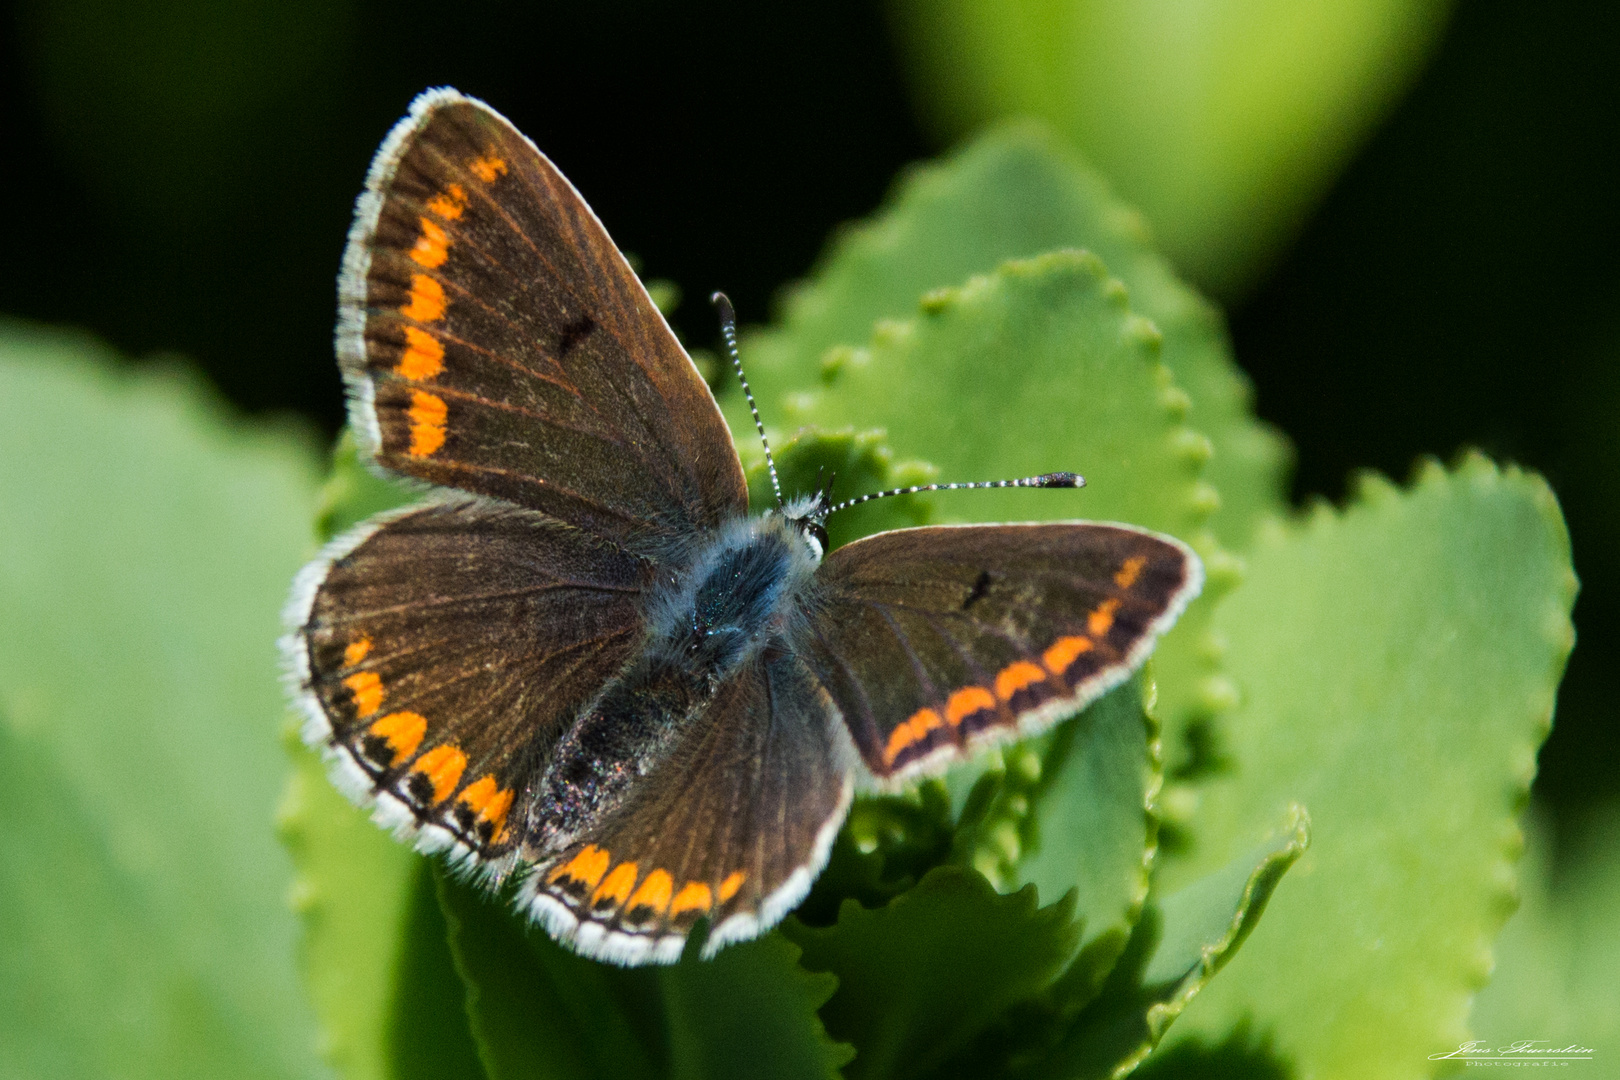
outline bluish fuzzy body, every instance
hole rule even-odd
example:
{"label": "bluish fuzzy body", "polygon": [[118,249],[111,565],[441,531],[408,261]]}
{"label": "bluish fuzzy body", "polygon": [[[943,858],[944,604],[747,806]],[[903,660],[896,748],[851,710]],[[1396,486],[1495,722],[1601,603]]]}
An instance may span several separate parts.
{"label": "bluish fuzzy body", "polygon": [[791,650],[795,629],[814,600],[813,580],[823,549],[793,505],[785,510],[730,523],[698,551],[689,568],[672,574],[665,586],[648,595],[647,634],[639,655],[600,693],[557,747],[536,794],[535,820],[548,823],[540,848],[560,850],[622,801],[632,781],[664,760],[688,724],[700,722],[706,706],[726,679],[770,649]]}

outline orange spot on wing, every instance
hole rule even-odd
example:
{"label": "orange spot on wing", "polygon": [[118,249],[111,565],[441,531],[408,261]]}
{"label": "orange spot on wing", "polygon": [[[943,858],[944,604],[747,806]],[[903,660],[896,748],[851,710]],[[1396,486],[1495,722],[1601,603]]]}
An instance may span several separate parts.
{"label": "orange spot on wing", "polygon": [[943,726],[943,722],[937,712],[930,708],[923,708],[901,723],[892,731],[883,754],[884,764],[891,764],[902,750],[920,740],[931,730]]}
{"label": "orange spot on wing", "polygon": [[426,718],[408,710],[389,714],[374,722],[369,729],[370,733],[384,739],[394,753],[393,764],[397,765],[414,753],[422,740],[426,727]]}
{"label": "orange spot on wing", "polygon": [[995,698],[988,689],[980,686],[968,686],[954,692],[947,701],[945,715],[946,721],[953,727],[958,726],[968,716],[985,709],[994,709],[997,703]]}
{"label": "orange spot on wing", "polygon": [[444,346],[432,335],[414,326],[406,326],[404,330],[406,341],[406,348],[396,369],[397,374],[412,381],[431,379],[443,371]]}
{"label": "orange spot on wing", "polygon": [[646,905],[661,915],[670,904],[673,887],[672,877],[663,869],[655,869],[649,874],[625,905],[627,910],[631,911]]}
{"label": "orange spot on wing", "polygon": [[635,861],[618,864],[592,893],[591,903],[594,907],[606,899],[622,905],[629,895],[638,875],[638,865]]}
{"label": "orange spot on wing", "polygon": [[442,319],[446,305],[443,287],[437,280],[424,274],[413,274],[409,301],[399,309],[403,316],[419,322],[432,322]]}
{"label": "orange spot on wing", "polygon": [[492,820],[497,814],[504,816],[505,811],[511,800],[511,792],[500,789],[493,775],[485,775],[467,787],[457,799],[463,803],[481,820]]}
{"label": "orange spot on wing", "polygon": [[741,871],[735,871],[722,881],[718,890],[718,895],[721,902],[725,903],[734,897],[746,879],[746,874]]}
{"label": "orange spot on wing", "polygon": [[1089,639],[1081,636],[1067,636],[1056,640],[1043,654],[1043,662],[1048,670],[1054,675],[1061,675],[1081,655],[1092,650],[1095,644]]}
{"label": "orange spot on wing", "polygon": [[1114,580],[1117,586],[1123,589],[1128,589],[1134,584],[1147,561],[1146,556],[1136,555],[1126,559],[1121,568],[1114,576]]}
{"label": "orange spot on wing", "polygon": [[697,882],[688,882],[674,897],[669,908],[669,916],[673,918],[685,912],[693,910],[706,911],[713,905],[713,895],[708,885]]}
{"label": "orange spot on wing", "polygon": [[421,773],[427,777],[433,788],[433,802],[438,803],[448,798],[458,783],[467,763],[466,755],[456,747],[448,744],[436,747],[424,754],[412,767],[412,772]]}
{"label": "orange spot on wing", "polygon": [[1043,681],[1048,677],[1046,671],[1033,663],[1020,661],[1009,665],[997,675],[995,689],[997,696],[1004,701],[1010,700],[1016,693],[1035,683]]}
{"label": "orange spot on wing", "polygon": [[483,183],[493,183],[497,176],[506,174],[508,170],[507,163],[492,151],[470,162],[468,167]]}
{"label": "orange spot on wing", "polygon": [[428,210],[447,220],[459,219],[464,211],[467,202],[465,191],[459,184],[450,183],[444,192],[437,195],[426,204]]}
{"label": "orange spot on wing", "polygon": [[1105,601],[1088,615],[1087,624],[1088,631],[1093,638],[1100,639],[1108,633],[1114,621],[1114,613],[1119,606],[1119,599],[1110,599]]}
{"label": "orange spot on wing", "polygon": [[368,637],[362,637],[346,646],[344,654],[344,667],[353,667],[362,662],[372,649],[372,640]]}
{"label": "orange spot on wing", "polygon": [[444,401],[435,395],[420,391],[413,391],[411,408],[407,411],[411,422],[409,454],[416,457],[426,457],[438,450],[443,444],[446,436],[445,425],[448,410]]}
{"label": "orange spot on wing", "polygon": [[563,877],[570,877],[581,882],[589,889],[594,889],[601,880],[611,861],[610,852],[593,845],[586,845],[567,863],[553,870],[547,879],[553,883]]}
{"label": "orange spot on wing", "polygon": [[383,691],[380,676],[374,672],[358,672],[343,679],[343,683],[351,692],[358,715],[362,717],[368,716],[378,711],[382,705]]}
{"label": "orange spot on wing", "polygon": [[433,269],[443,264],[448,259],[448,248],[451,241],[445,230],[426,216],[419,218],[421,233],[409,254],[413,261],[426,268]]}

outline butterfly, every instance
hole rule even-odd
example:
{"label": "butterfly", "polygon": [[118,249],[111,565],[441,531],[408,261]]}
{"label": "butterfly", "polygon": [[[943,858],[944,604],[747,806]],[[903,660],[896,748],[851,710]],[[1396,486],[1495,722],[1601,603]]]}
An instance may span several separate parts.
{"label": "butterfly", "polygon": [[[373,466],[426,487],[424,502],[379,516],[327,546],[295,581],[283,647],[307,742],[325,755],[336,784],[384,827],[514,893],[522,911],[580,954],[626,965],[675,962],[700,919],[709,928],[702,955],[770,929],[805,896],[860,785],[893,786],[956,761],[988,742],[1036,733],[1128,678],[1202,585],[1200,562],[1182,542],[1127,525],[1080,522],[908,528],[869,536],[828,552],[824,521],[835,508],[824,490],[750,517],[743,468],[710,389],[585,201],[534,145],[488,105],[447,88],[422,93],[379,148],[358,201],[340,276],[337,345],[352,429]],[[1080,478],[1057,472],[1018,484],[1075,487]]]}

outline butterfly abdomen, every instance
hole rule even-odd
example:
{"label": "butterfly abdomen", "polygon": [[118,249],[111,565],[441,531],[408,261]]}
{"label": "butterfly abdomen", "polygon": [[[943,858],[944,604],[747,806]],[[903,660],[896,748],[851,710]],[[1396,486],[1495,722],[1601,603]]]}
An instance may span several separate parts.
{"label": "butterfly abdomen", "polygon": [[619,806],[635,778],[655,770],[691,724],[702,722],[706,707],[732,674],[774,642],[780,645],[797,607],[805,601],[816,564],[813,551],[780,516],[741,520],[722,530],[665,589],[649,598],[648,630],[641,652],[583,713],[559,743],[544,776],[533,820],[540,826],[535,845],[541,852],[565,847]]}

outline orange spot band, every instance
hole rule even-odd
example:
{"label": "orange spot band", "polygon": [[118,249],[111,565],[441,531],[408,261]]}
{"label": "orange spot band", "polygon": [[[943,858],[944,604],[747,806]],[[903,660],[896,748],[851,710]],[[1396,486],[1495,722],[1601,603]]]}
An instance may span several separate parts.
{"label": "orange spot band", "polygon": [[1088,631],[1093,638],[1100,639],[1108,633],[1114,621],[1114,614],[1120,603],[1118,599],[1110,599],[1105,601],[1088,615],[1087,624]]}
{"label": "orange spot band", "polygon": [[408,302],[400,308],[401,315],[419,322],[433,322],[442,318],[446,307],[443,287],[437,280],[424,274],[413,274]]}
{"label": "orange spot band", "polygon": [[708,885],[698,882],[688,882],[674,897],[669,907],[669,917],[674,918],[685,912],[694,910],[707,911],[713,904],[713,895]]}
{"label": "orange spot band", "polygon": [[1126,559],[1118,572],[1114,575],[1114,580],[1117,586],[1123,589],[1128,589],[1134,584],[1147,561],[1146,556],[1136,555]]}
{"label": "orange spot band", "polygon": [[459,184],[450,183],[443,193],[437,195],[427,203],[427,209],[445,220],[455,220],[460,218],[466,207],[466,192]]}
{"label": "orange spot band", "polygon": [[419,219],[421,233],[409,254],[412,260],[425,268],[432,269],[439,267],[447,260],[450,238],[441,226],[424,216]]}
{"label": "orange spot band", "polygon": [[943,726],[944,722],[933,708],[924,708],[919,710],[892,731],[883,754],[884,764],[891,764],[904,749],[924,738],[929,731]]}
{"label": "orange spot band", "polygon": [[448,744],[436,747],[424,754],[412,767],[412,771],[426,775],[433,789],[433,803],[443,802],[453,792],[465,768],[467,761],[465,754],[456,747]]}
{"label": "orange spot band", "polygon": [[629,912],[641,907],[649,907],[661,915],[670,904],[673,887],[672,877],[664,870],[656,869],[649,874],[625,905]]}
{"label": "orange spot band", "polygon": [[468,168],[484,183],[493,183],[498,175],[503,175],[507,173],[508,169],[507,163],[492,151],[470,162]]}
{"label": "orange spot band", "polygon": [[353,667],[361,663],[370,652],[372,647],[372,640],[368,637],[362,637],[346,646],[344,654],[344,667]]}
{"label": "orange spot band", "polygon": [[634,862],[624,862],[614,868],[594,891],[590,902],[595,906],[605,901],[611,901],[617,905],[622,905],[629,895],[638,875],[638,864]]}
{"label": "orange spot band", "polygon": [[745,872],[735,871],[721,882],[718,892],[719,898],[722,903],[727,902],[735,896],[746,878]]}
{"label": "orange spot band", "polygon": [[969,686],[958,690],[952,694],[947,702],[945,714],[946,721],[953,727],[960,725],[965,718],[978,711],[996,708],[997,703],[995,698],[989,690],[980,686]]}
{"label": "orange spot band", "polygon": [[427,457],[442,447],[446,437],[445,426],[448,411],[445,402],[435,395],[420,391],[413,391],[411,408],[407,411],[411,421],[409,453],[415,457]]}
{"label": "orange spot band", "polygon": [[609,852],[594,845],[587,845],[583,848],[567,863],[559,866],[552,870],[548,877],[548,882],[555,882],[564,877],[568,877],[581,882],[588,888],[594,888],[600,881],[611,861]]}
{"label": "orange spot band", "polygon": [[380,677],[376,672],[358,672],[343,679],[343,683],[351,692],[358,715],[362,717],[370,716],[380,709],[383,698],[383,690]]}
{"label": "orange spot band", "polygon": [[408,710],[389,714],[374,722],[368,730],[371,734],[383,738],[394,753],[393,764],[397,765],[414,753],[420,744],[426,730],[426,718]]}
{"label": "orange spot band", "polygon": [[1094,644],[1090,639],[1080,636],[1068,636],[1057,639],[1043,654],[1043,662],[1048,670],[1054,675],[1059,675],[1068,669],[1079,656],[1094,649]]}
{"label": "orange spot band", "polygon": [[611,861],[610,852],[593,845],[586,845],[566,864],[552,871],[548,880],[554,882],[563,877],[570,877],[583,883],[587,889],[594,889],[602,879]]}
{"label": "orange spot band", "polygon": [[395,371],[404,378],[416,381],[434,378],[443,371],[444,348],[440,342],[430,334],[414,326],[405,326],[406,348]]}
{"label": "orange spot band", "polygon": [[1042,668],[1030,662],[1020,661],[1007,666],[997,675],[995,689],[996,695],[1003,701],[1008,701],[1017,693],[1035,683],[1044,681],[1047,677],[1047,672]]}

